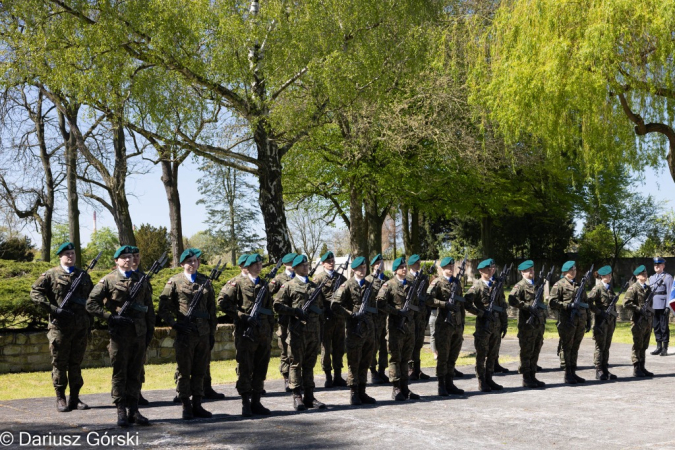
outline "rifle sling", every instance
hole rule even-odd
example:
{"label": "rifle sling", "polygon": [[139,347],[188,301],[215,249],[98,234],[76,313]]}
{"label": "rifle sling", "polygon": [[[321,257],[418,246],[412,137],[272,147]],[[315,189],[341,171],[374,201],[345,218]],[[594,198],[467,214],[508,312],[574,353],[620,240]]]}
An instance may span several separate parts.
{"label": "rifle sling", "polygon": [[210,319],[210,315],[208,312],[204,311],[193,311],[191,317],[191,319]]}
{"label": "rifle sling", "polygon": [[86,305],[86,299],[81,297],[77,297],[73,296],[69,301],[76,304],[82,305]]}
{"label": "rifle sling", "polygon": [[139,304],[135,302],[130,304],[130,308],[135,309],[133,310],[139,311],[145,313],[147,313],[148,309],[148,307],[144,305]]}
{"label": "rifle sling", "polygon": [[274,314],[273,313],[270,309],[262,308],[262,307],[258,309],[259,314],[270,316]]}
{"label": "rifle sling", "polygon": [[373,314],[377,314],[378,312],[378,310],[377,309],[370,306],[366,306],[365,311],[365,312]]}
{"label": "rifle sling", "polygon": [[324,312],[323,309],[322,309],[315,305],[311,305],[313,306],[310,306],[309,311],[311,311],[319,315],[323,313]]}

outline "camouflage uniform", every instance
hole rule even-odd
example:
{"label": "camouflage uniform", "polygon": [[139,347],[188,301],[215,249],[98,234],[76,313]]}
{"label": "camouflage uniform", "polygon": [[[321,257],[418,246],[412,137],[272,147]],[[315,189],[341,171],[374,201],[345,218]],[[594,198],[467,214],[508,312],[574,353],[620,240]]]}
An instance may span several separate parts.
{"label": "camouflage uniform", "polygon": [[[414,343],[412,356],[409,362],[409,369],[412,380],[423,379],[429,379],[428,375],[421,373],[421,350],[424,345],[426,329],[429,321],[429,312],[424,301],[420,299],[418,307],[420,309],[414,313],[414,322],[415,326],[414,335]],[[420,285],[424,280],[429,287],[429,277],[420,268],[419,281]],[[409,271],[406,277],[410,284],[414,284],[414,275]]]}
{"label": "camouflage uniform", "polygon": [[523,376],[523,382],[528,383],[534,381],[534,384],[538,384],[536,379],[537,365],[541,347],[542,347],[546,320],[546,313],[542,311],[537,311],[540,316],[535,316],[531,325],[527,323],[532,316],[531,308],[535,299],[535,285],[526,279],[521,279],[513,288],[510,293],[508,301],[509,305],[518,309],[518,336],[520,348],[520,371]]}
{"label": "camouflage uniform", "polygon": [[612,315],[607,315],[606,311],[615,295],[611,285],[608,289],[602,284],[597,284],[591,291],[588,297],[590,309],[595,312],[595,324],[593,330],[593,336],[595,343],[594,362],[596,370],[604,372],[608,371],[608,365],[609,351],[616,325],[616,318]]}
{"label": "camouflage uniform", "polygon": [[484,382],[493,389],[499,389],[499,385],[492,382],[492,378],[496,360],[498,359],[502,333],[508,326],[505,297],[502,292],[498,298],[495,306],[502,308],[501,312],[493,311],[491,321],[487,316],[486,310],[490,303],[490,288],[482,279],[478,279],[465,295],[466,302],[465,306],[468,311],[478,316],[476,323],[476,329],[474,333],[474,343],[476,351],[476,375],[480,385]]}
{"label": "camouflage uniform", "polygon": [[83,360],[87,344],[87,338],[90,326],[89,316],[85,308],[87,298],[92,288],[92,282],[88,274],[84,274],[82,279],[76,291],[69,301],[67,309],[74,314],[70,316],[57,316],[57,309],[69,291],[72,282],[82,271],[76,267],[71,274],[63,269],[60,265],[42,274],[33,285],[30,295],[32,300],[49,312],[49,323],[47,336],[52,359],[52,381],[56,391],[63,393],[70,382],[71,398],[76,398],[83,384],[83,379],[81,373],[81,364]]}
{"label": "camouflage uniform", "polygon": [[643,314],[642,309],[646,300],[650,293],[650,289],[648,285],[643,286],[638,282],[636,282],[627,289],[624,299],[624,307],[631,312],[631,330],[633,338],[633,343],[631,355],[633,364],[639,365],[644,372],[645,356],[646,349],[648,348],[651,335],[651,326],[653,318],[653,312],[648,311]]}
{"label": "camouflage uniform", "polygon": [[[333,370],[336,375],[336,380],[341,373],[345,348],[345,318],[331,313],[330,309],[326,309],[321,339],[321,364],[323,371],[328,375]],[[313,281],[316,285],[320,285],[326,277],[328,279],[322,288],[323,296],[327,302],[331,301],[334,291],[334,286],[338,279],[336,270],[333,274],[334,278],[330,278],[327,272],[323,271],[316,276]],[[347,279],[340,273],[340,284],[344,283]]]}
{"label": "camouflage uniform", "polygon": [[[288,316],[279,316],[277,335],[278,339],[278,345],[280,349],[280,362],[279,371],[286,378],[288,377],[290,366],[288,353],[287,334],[287,329],[289,320]],[[274,297],[283,284],[291,280],[295,275],[291,276],[285,271],[274,277],[269,284],[269,288],[270,296]]]}
{"label": "camouflage uniform", "polygon": [[236,387],[240,395],[248,395],[252,393],[256,396],[260,395],[263,390],[270,358],[271,346],[271,327],[273,326],[274,316],[272,312],[272,301],[268,291],[262,304],[263,312],[259,315],[257,328],[252,340],[243,335],[248,328],[248,319],[256,300],[257,295],[262,287],[259,280],[255,284],[248,275],[241,274],[224,285],[218,297],[218,304],[221,310],[233,319],[235,326],[234,334],[238,377]]}
{"label": "camouflage uniform", "polygon": [[[177,386],[178,396],[182,398],[195,397],[204,397],[204,379],[209,360],[210,346],[210,341],[215,335],[217,325],[215,303],[215,295],[213,289],[209,287],[203,291],[199,304],[194,309],[190,323],[193,325],[193,331],[186,333],[178,331],[174,344],[178,369]],[[208,280],[207,276],[197,273],[194,282],[188,280],[184,273],[179,273],[170,278],[159,297],[159,303],[158,314],[164,322],[173,327],[176,322],[184,322],[194,295]]]}
{"label": "camouflage uniform", "polygon": [[[370,366],[371,372],[377,371],[382,375],[387,365],[387,337],[386,325],[387,313],[381,312],[373,316],[373,320],[375,329],[375,344]],[[390,279],[383,274],[381,274],[374,282],[373,287],[373,291],[377,294],[384,283],[385,283]],[[369,283],[373,283],[373,278],[372,274],[366,277],[366,281]]]}
{"label": "camouflage uniform", "polygon": [[348,371],[347,385],[353,387],[358,387],[367,385],[367,374],[374,351],[375,341],[375,328],[373,320],[373,314],[377,314],[374,298],[377,292],[371,289],[369,298],[365,300],[367,308],[365,313],[360,317],[354,317],[359,313],[366,288],[370,285],[363,279],[360,284],[353,276],[337,290],[331,304],[331,309],[335,316],[341,315],[346,318],[347,329],[346,334],[346,340]]}
{"label": "camouflage uniform", "polygon": [[290,318],[288,329],[287,342],[290,356],[289,387],[296,392],[301,388],[312,391],[315,387],[313,371],[320,348],[320,319],[323,312],[323,305],[324,299],[321,293],[308,312],[308,316],[304,322],[296,317],[296,310],[303,307],[318,285],[311,281],[305,282],[297,276],[281,286],[274,300],[274,309],[280,315],[284,315]]}
{"label": "camouflage uniform", "polygon": [[[146,348],[146,340],[154,328],[155,324],[155,314],[152,301],[152,293],[150,285],[146,283],[141,289],[125,316],[133,320],[133,325],[129,324],[110,326],[110,338],[109,351],[113,368],[112,381],[112,397],[115,403],[126,402],[137,403],[141,387],[141,382],[140,378],[145,358]],[[93,287],[86,305],[87,310],[92,314],[108,321],[112,315],[117,315],[120,309],[126,301],[132,286],[142,277],[136,272],[131,272],[129,279],[117,269],[104,277]]]}
{"label": "camouflage uniform", "polygon": [[[583,308],[578,308],[575,314],[573,304],[579,287],[573,280],[563,277],[552,286],[549,296],[549,302],[551,309],[558,311],[558,319],[557,326],[560,338],[560,348],[561,368],[565,369],[567,379],[571,375],[578,383],[581,379],[576,374],[577,361],[579,348],[584,335],[587,322],[590,312]],[[585,291],[582,294],[582,301],[587,303]]]}

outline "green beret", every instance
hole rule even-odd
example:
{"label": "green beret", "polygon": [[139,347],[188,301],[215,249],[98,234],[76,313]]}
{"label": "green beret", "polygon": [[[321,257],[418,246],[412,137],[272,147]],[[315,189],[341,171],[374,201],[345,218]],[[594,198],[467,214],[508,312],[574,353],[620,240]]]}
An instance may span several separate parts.
{"label": "green beret", "polygon": [[446,257],[442,259],[440,263],[440,267],[444,267],[448,265],[454,264],[455,261],[454,258],[450,257]]}
{"label": "green beret", "polygon": [[407,262],[408,265],[410,266],[420,261],[420,256],[416,254],[414,254],[410,256]]}
{"label": "green beret", "polygon": [[56,254],[59,255],[63,252],[67,250],[73,250],[75,249],[74,245],[70,242],[66,242],[62,244],[61,244],[57,250]]}
{"label": "green beret", "polygon": [[636,276],[644,272],[646,272],[646,267],[643,265],[641,265],[635,269],[633,273],[634,276]]}
{"label": "green beret", "polygon": [[128,245],[124,245],[124,246],[119,247],[114,254],[114,259],[118,259],[122,254],[132,254],[133,252],[133,247]]}
{"label": "green beret", "polygon": [[533,261],[531,260],[527,260],[523,262],[518,266],[518,270],[521,271],[527,270],[533,267],[534,265]]}
{"label": "green beret", "polygon": [[131,246],[132,251],[130,252],[133,254],[138,254],[140,253],[140,249],[139,248],[135,246]]}
{"label": "green beret", "polygon": [[299,255],[298,255],[294,258],[292,263],[292,267],[295,267],[301,264],[309,262],[306,256],[302,254],[301,254]]}
{"label": "green beret", "polygon": [[602,267],[597,271],[599,276],[605,276],[611,274],[612,272],[611,266],[607,265]]}
{"label": "green beret", "polygon": [[[332,251],[329,251],[322,255],[320,261],[323,262],[331,258],[334,258],[334,255]],[[294,262],[295,264],[295,259]]]}
{"label": "green beret", "polygon": [[566,272],[572,270],[570,269],[574,268],[576,264],[575,261],[568,261],[564,263],[561,269],[562,272]]}
{"label": "green beret", "polygon": [[188,250],[191,250],[194,254],[195,257],[200,258],[202,255],[202,251],[200,249],[196,248],[191,248]]}
{"label": "green beret", "polygon": [[251,265],[262,261],[263,259],[261,255],[257,253],[249,254],[244,265],[245,268],[251,266]]}
{"label": "green beret", "polygon": [[374,256],[370,263],[371,266],[375,265],[377,262],[383,259],[381,254],[378,253],[375,257]]}
{"label": "green beret", "polygon": [[392,271],[396,272],[395,271],[402,265],[405,265],[406,263],[405,258],[403,257],[401,257],[394,260],[392,267]]}
{"label": "green beret", "polygon": [[245,263],[249,255],[247,254],[243,254],[238,258],[237,263],[237,265],[240,266]]}
{"label": "green beret", "polygon": [[489,258],[480,262],[477,267],[477,269],[482,269],[491,267],[495,265],[495,263],[493,259]]}
{"label": "green beret", "polygon": [[179,259],[179,263],[181,264],[187,259],[193,257],[197,257],[198,259],[201,255],[201,253],[198,249],[190,248],[184,251],[181,255]]}
{"label": "green beret", "polygon": [[355,269],[364,264],[365,264],[366,260],[363,256],[359,256],[352,261],[351,266],[352,269]]}
{"label": "green beret", "polygon": [[291,264],[296,256],[297,256],[297,254],[293,252],[294,253],[288,253],[282,257],[282,263],[285,264]]}

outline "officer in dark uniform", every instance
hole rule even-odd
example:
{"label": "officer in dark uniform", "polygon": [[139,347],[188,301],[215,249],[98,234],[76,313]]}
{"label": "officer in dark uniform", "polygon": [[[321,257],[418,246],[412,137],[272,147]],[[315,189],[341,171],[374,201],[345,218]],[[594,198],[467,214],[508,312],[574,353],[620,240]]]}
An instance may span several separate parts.
{"label": "officer in dark uniform", "polygon": [[[673,286],[673,276],[665,272],[665,259],[659,256],[653,259],[655,274],[649,278],[649,285],[655,287],[655,291],[653,299],[653,307],[654,311],[653,326],[655,339],[657,343],[657,348],[650,353],[653,355],[667,356],[670,335],[669,326],[669,322],[670,308],[668,304],[669,298],[668,298]],[[663,279],[663,283],[658,283],[660,279]]]}
{"label": "officer in dark uniform", "polygon": [[[75,264],[76,253],[72,243],[66,242],[57,249],[60,265],[43,273],[33,285],[30,295],[32,300],[49,312],[48,340],[52,359],[52,379],[56,394],[56,406],[59,413],[77,409],[82,410],[90,408],[79,399],[79,392],[84,382],[81,373],[81,364],[85,353],[90,324],[88,314],[85,308],[87,298],[92,288],[92,283],[89,275],[85,273],[74,294],[64,308],[60,306],[71,287],[72,282],[83,272]],[[65,391],[70,383],[70,399],[66,402]]]}

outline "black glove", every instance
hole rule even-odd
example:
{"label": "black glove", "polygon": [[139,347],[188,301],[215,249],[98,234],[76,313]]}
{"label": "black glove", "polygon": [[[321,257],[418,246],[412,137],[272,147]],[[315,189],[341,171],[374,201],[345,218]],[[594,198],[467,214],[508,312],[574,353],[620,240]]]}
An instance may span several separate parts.
{"label": "black glove", "polygon": [[192,330],[191,324],[188,323],[183,321],[177,321],[172,327],[180,334],[189,334]]}
{"label": "black glove", "polygon": [[60,319],[68,320],[73,319],[75,315],[72,311],[58,307],[55,311],[55,315]]}
{"label": "black glove", "polygon": [[501,333],[501,338],[504,338],[506,336],[507,332],[507,327],[503,327],[505,328],[502,328]]}
{"label": "black glove", "polygon": [[609,316],[605,310],[600,310],[599,314],[598,315],[598,320],[603,321]]}
{"label": "black glove", "polygon": [[116,315],[111,315],[109,319],[108,320],[109,324],[116,325],[133,325],[134,321],[130,318],[124,316]]}
{"label": "black glove", "polygon": [[449,301],[447,302],[446,303],[446,308],[449,312],[450,311],[456,312],[458,309],[457,304],[452,303]]}
{"label": "black glove", "polygon": [[251,317],[247,314],[243,314],[239,316],[239,324],[243,326],[243,325],[247,325],[251,323]]}
{"label": "black glove", "polygon": [[294,310],[294,314],[298,319],[302,321],[306,321],[307,320],[307,316],[301,308],[295,308]]}
{"label": "black glove", "polygon": [[213,335],[209,335],[209,344],[210,350],[213,350],[215,343],[215,336]]}

